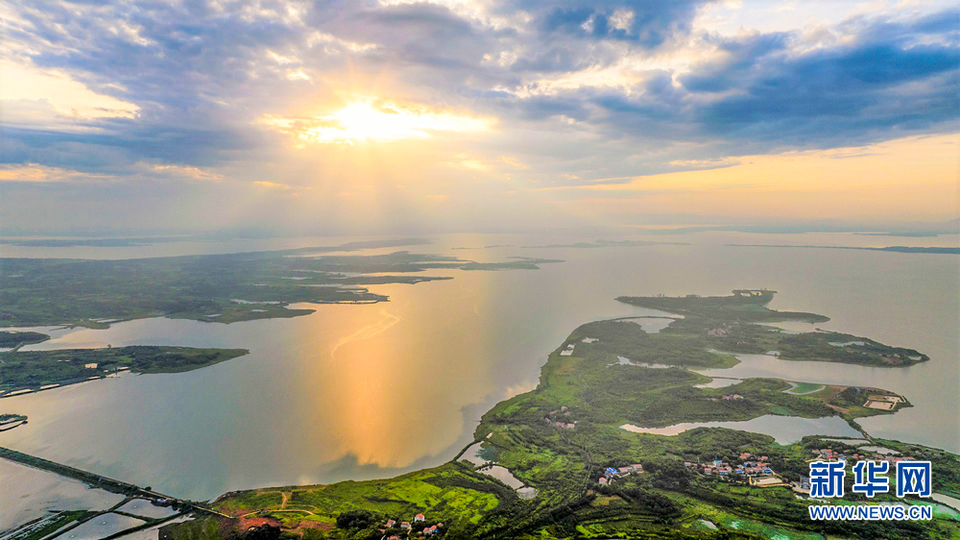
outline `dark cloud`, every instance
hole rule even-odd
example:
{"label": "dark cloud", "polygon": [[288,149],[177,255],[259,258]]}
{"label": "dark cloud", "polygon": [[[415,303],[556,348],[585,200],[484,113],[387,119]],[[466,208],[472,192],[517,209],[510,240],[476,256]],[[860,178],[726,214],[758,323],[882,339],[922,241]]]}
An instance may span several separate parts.
{"label": "dark cloud", "polygon": [[723,92],[735,87],[742,82],[743,78],[748,76],[758,61],[774,53],[787,50],[790,34],[781,32],[766,34],[760,34],[740,39],[728,40],[711,39],[726,56],[725,60],[701,64],[691,73],[682,76],[678,79],[687,90],[695,92]]}
{"label": "dark cloud", "polygon": [[228,129],[218,130],[214,124],[206,129],[194,129],[156,124],[142,123],[135,120],[113,120],[94,124],[102,128],[94,132],[70,132],[12,127],[4,129],[5,142],[0,148],[0,161],[7,163],[36,163],[88,172],[100,172],[121,174],[141,160],[154,161],[176,165],[205,167],[217,165],[228,154],[235,154],[242,151],[250,155],[259,152],[268,142],[254,133]]}
{"label": "dark cloud", "polygon": [[[960,49],[956,37],[957,11],[953,10],[911,21],[860,20],[844,29],[851,33],[843,43],[810,48],[797,33],[756,34],[734,39],[711,38],[721,53],[720,59],[694,66],[692,71],[674,80],[670,72],[648,72],[643,83],[626,92],[585,88],[567,91],[529,103],[538,115],[550,110],[549,99],[558,101],[557,114],[564,114],[564,105],[578,100],[597,107],[589,119],[609,136],[630,136],[649,141],[686,141],[708,146],[716,155],[758,153],[787,148],[824,148],[862,144],[910,135],[956,130],[960,119]],[[808,52],[796,52],[806,45]]]}
{"label": "dark cloud", "polygon": [[[908,31],[918,26],[927,29],[944,27],[935,23],[938,18],[927,17],[915,25],[899,24],[894,32],[880,32],[881,28],[892,29],[887,22],[863,27],[853,44],[819,49],[798,55],[781,45],[760,48],[748,43],[740,50],[732,49],[735,60],[723,69],[683,80],[685,86],[693,92],[735,91],[697,109],[692,118],[708,135],[743,138],[752,143],[767,142],[774,145],[829,146],[857,144],[954,124],[960,112],[960,50],[945,34],[942,42],[922,45],[911,43],[916,34]],[[940,14],[940,19],[955,18],[956,12]],[[717,81],[711,89],[709,81]]]}

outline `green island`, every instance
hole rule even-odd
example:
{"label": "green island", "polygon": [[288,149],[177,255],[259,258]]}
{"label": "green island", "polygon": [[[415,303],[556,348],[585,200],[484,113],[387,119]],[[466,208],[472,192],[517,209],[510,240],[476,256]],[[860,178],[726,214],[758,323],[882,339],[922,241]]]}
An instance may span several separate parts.
{"label": "green island", "polygon": [[[892,413],[910,404],[904,397],[881,389],[791,382],[775,379],[745,379],[723,387],[710,387],[711,379],[694,369],[728,367],[738,362],[731,349],[764,350],[772,342],[781,348],[782,358],[872,364],[878,358],[887,366],[908,366],[919,353],[871,342],[862,355],[836,355],[832,341],[798,341],[791,350],[783,340],[797,336],[762,324],[784,321],[825,321],[821,315],[769,310],[772,291],[741,291],[726,297],[624,297],[619,300],[680,315],[661,332],[647,333],[638,317],[587,323],[573,331],[543,365],[537,389],[501,402],[483,416],[472,444],[446,464],[384,480],[267,488],[227,493],[207,506],[229,517],[204,515],[193,521],[164,527],[163,539],[276,538],[378,539],[383,538],[632,538],[737,539],[781,538],[816,539],[943,539],[960,537],[960,512],[930,500],[880,494],[870,501],[933,506],[934,519],[925,522],[811,521],[807,513],[809,484],[805,484],[809,460],[839,458],[883,460],[921,459],[933,462],[933,491],[953,497],[960,495],[960,456],[920,445],[873,438],[863,431],[859,438],[808,436],[782,445],[768,435],[715,427],[695,427],[669,436],[641,431],[686,422],[747,420],[766,415],[812,418],[836,416],[856,427],[856,417]],[[867,499],[856,493],[834,504],[865,503]],[[882,361],[899,353],[901,362]]]}
{"label": "green island", "polygon": [[245,355],[249,351],[242,349],[212,349],[166,346],[128,346],[124,347],[89,349],[70,349],[43,351],[12,351],[0,354],[0,398],[102,378],[124,371],[135,373],[174,373],[194,370]]}
{"label": "green island", "polygon": [[0,331],[0,348],[15,348],[24,345],[42,342],[48,340],[50,336],[42,333],[29,331]]}
{"label": "green island", "polygon": [[116,260],[33,259],[0,258],[0,326],[74,325],[102,329],[117,321],[160,316],[226,323],[248,320],[308,315],[313,309],[288,307],[292,303],[370,303],[388,301],[388,297],[368,291],[367,286],[386,284],[411,284],[451,278],[418,274],[432,269],[489,270],[537,270],[539,264],[561,261],[542,259],[520,259],[499,263],[480,263],[449,257],[400,251],[387,254],[365,255],[331,255],[322,253],[393,246],[405,243],[423,243],[414,239],[279,251]]}
{"label": "green island", "polygon": [[469,262],[459,268],[463,270],[510,270],[517,269],[534,270],[539,269],[539,265],[553,263],[559,263],[564,261],[555,259],[530,258],[524,257],[511,257],[512,260],[504,262],[489,263]]}
{"label": "green island", "polygon": [[13,429],[27,423],[27,416],[18,414],[6,413],[0,413],[0,432]]}
{"label": "green island", "polygon": [[799,333],[786,333],[762,324],[795,321],[813,323],[826,322],[830,318],[812,313],[776,311],[766,307],[776,294],[773,290],[735,290],[733,296],[717,297],[702,297],[694,295],[679,298],[663,297],[621,297],[616,300],[632,305],[684,315],[683,319],[674,322],[663,332],[676,335],[696,336],[702,344],[714,349],[740,354],[762,354],[774,351],[781,359],[789,360],[829,361],[883,367],[902,367],[929,360],[928,356],[912,349],[888,346],[867,338],[843,333],[822,331]]}

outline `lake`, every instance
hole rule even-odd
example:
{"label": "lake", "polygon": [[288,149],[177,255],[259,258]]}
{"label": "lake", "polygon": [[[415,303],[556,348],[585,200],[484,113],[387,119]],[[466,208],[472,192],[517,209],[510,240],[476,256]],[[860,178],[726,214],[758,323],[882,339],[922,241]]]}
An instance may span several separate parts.
{"label": "lake", "polygon": [[640,427],[625,423],[620,429],[631,432],[670,436],[678,435],[686,431],[701,427],[714,428],[723,428],[747,431],[769,435],[773,437],[777,443],[785,445],[801,440],[804,436],[813,435],[824,435],[854,437],[861,436],[860,432],[854,429],[841,418],[837,416],[817,418],[805,418],[788,416],[764,415],[747,421],[707,422],[682,423],[660,428]]}
{"label": "lake", "polygon": [[[960,256],[843,250],[733,247],[727,243],[870,245],[950,245],[957,237],[922,239],[827,234],[775,235],[716,233],[644,237],[653,241],[690,242],[685,244],[593,248],[522,248],[586,240],[506,235],[455,235],[431,237],[432,245],[409,247],[409,251],[440,253],[481,261],[496,261],[518,256],[564,259],[535,271],[472,272],[451,270],[426,272],[455,278],[412,285],[373,286],[372,291],[390,296],[390,302],[370,305],[319,305],[310,316],[223,324],[159,318],[118,323],[106,330],[57,330],[52,340],[27,348],[38,349],[143,344],[249,348],[249,355],[189,373],[118,377],[1,400],[3,411],[29,415],[29,424],[0,434],[1,445],[146,486],[178,497],[205,500],[234,489],[383,477],[447,461],[472,440],[478,418],[496,402],[534,387],[545,358],[578,324],[602,318],[658,314],[613,301],[619,295],[720,295],[740,286],[780,290],[771,307],[823,313],[833,319],[816,327],[841,331],[923,351],[932,361],[900,370],[751,358],[731,369],[705,372],[725,377],[774,376],[800,381],[878,386],[903,394],[915,405],[894,415],[861,420],[871,435],[919,442],[960,453]],[[130,248],[52,248],[0,247],[4,256],[62,256],[107,258],[330,245],[344,240],[323,238],[226,244],[189,242]]]}

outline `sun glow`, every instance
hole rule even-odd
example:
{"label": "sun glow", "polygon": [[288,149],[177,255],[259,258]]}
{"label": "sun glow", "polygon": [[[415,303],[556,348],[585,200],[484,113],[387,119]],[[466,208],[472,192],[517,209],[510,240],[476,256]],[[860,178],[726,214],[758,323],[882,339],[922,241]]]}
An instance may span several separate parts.
{"label": "sun glow", "polygon": [[305,142],[350,144],[369,141],[394,141],[404,139],[426,139],[439,132],[473,132],[490,130],[495,123],[492,118],[468,116],[445,111],[432,111],[424,107],[406,106],[365,100],[352,103],[330,115],[314,118],[296,118],[266,117],[264,123],[279,131],[294,134]]}

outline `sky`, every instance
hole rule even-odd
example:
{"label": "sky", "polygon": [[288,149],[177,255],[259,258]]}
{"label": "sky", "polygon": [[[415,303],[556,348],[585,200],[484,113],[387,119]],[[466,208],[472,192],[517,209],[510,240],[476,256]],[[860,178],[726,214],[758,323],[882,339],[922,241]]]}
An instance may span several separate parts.
{"label": "sky", "polygon": [[0,206],[0,234],[55,234],[248,231],[282,234],[376,234],[402,232],[628,231],[638,227],[690,224],[859,224],[868,228],[960,218],[960,8],[956,1],[703,1],[699,0],[589,1],[478,0],[309,2],[157,1],[124,2],[16,0],[0,4]]}

